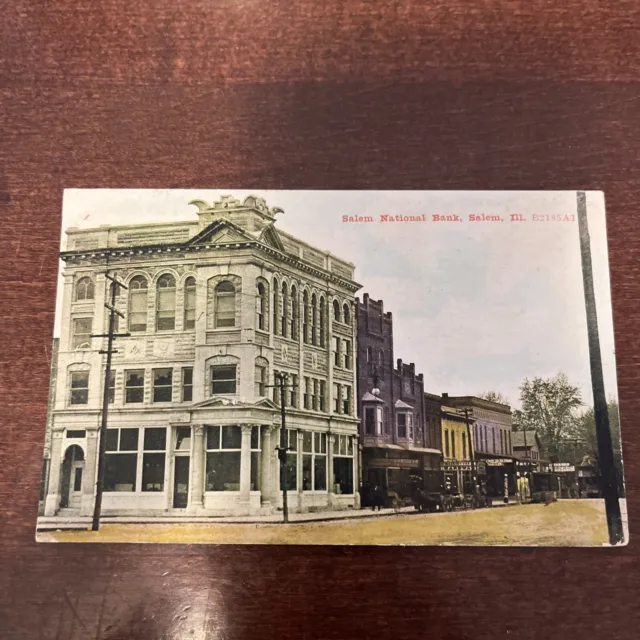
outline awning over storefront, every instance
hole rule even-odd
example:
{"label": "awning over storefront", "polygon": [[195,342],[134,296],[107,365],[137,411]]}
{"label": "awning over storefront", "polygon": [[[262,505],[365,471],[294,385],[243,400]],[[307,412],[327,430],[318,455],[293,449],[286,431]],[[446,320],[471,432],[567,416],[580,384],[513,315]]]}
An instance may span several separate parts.
{"label": "awning over storefront", "polygon": [[428,448],[424,447],[404,446],[396,444],[380,443],[375,446],[365,447],[363,448],[368,449],[383,449],[404,451],[410,453],[425,453],[432,454],[441,455],[441,451],[436,449]]}

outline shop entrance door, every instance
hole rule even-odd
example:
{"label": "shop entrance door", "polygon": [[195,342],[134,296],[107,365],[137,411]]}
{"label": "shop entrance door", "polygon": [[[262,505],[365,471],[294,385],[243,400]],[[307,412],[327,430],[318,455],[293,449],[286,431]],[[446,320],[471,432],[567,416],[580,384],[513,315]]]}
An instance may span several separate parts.
{"label": "shop entrance door", "polygon": [[173,508],[180,509],[188,507],[189,479],[190,458],[187,456],[176,456],[175,460],[173,490]]}

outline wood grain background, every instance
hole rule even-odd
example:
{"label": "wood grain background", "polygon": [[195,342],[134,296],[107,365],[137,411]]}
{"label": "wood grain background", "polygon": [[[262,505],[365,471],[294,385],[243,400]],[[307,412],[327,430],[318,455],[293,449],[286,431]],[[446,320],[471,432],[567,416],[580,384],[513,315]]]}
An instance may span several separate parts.
{"label": "wood grain background", "polygon": [[291,2],[168,0],[15,0],[4,2],[0,30],[0,158],[0,301],[0,637],[49,639],[398,638],[464,639],[637,638],[639,625],[640,566],[636,543],[621,549],[328,548],[35,545],[34,534],[46,409],[62,191],[64,187],[405,188],[604,189],[607,199],[623,437],[632,537],[638,523],[639,379],[640,234],[638,227],[640,99],[638,2],[439,0],[433,2],[306,0]]}

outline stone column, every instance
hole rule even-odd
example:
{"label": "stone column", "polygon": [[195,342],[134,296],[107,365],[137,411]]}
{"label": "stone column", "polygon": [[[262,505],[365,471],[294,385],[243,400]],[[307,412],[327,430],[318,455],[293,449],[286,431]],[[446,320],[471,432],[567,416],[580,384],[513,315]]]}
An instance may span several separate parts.
{"label": "stone column", "polygon": [[356,436],[352,436],[353,446],[353,476],[354,498],[354,507],[360,509],[360,466],[361,458],[359,450],[358,437]]}
{"label": "stone column", "polygon": [[297,433],[297,463],[296,468],[297,484],[298,512],[302,513],[307,510],[304,504],[303,491],[303,459],[304,455],[303,448],[303,431],[299,430]]}
{"label": "stone column", "polygon": [[327,441],[328,441],[327,458],[327,467],[328,465],[327,473],[328,503],[330,507],[335,503],[334,496],[334,492],[333,455],[334,442],[336,437],[334,434],[328,434]]}
{"label": "stone column", "polygon": [[191,492],[190,511],[198,512],[204,508],[203,498],[204,486],[204,475],[205,467],[204,462],[205,440],[205,429],[203,425],[196,425],[192,426],[193,444],[191,463]]}
{"label": "stone column", "polygon": [[240,501],[248,503],[250,500],[251,463],[251,439],[252,425],[242,425],[241,455],[240,472]]}
{"label": "stone column", "polygon": [[53,431],[52,436],[48,491],[45,501],[45,507],[44,516],[55,516],[60,503],[60,478],[62,459],[61,455],[63,431]]}
{"label": "stone column", "polygon": [[262,503],[263,506],[270,506],[276,502],[277,489],[273,473],[273,458],[276,454],[275,449],[275,445],[272,439],[272,435],[273,427],[269,426],[260,427],[262,431],[261,448],[261,476],[260,481],[261,485]]}
{"label": "stone column", "polygon": [[99,451],[99,429],[86,429],[87,438],[86,443],[85,461],[83,471],[81,513],[82,516],[89,516],[93,514],[96,489],[98,455]]}

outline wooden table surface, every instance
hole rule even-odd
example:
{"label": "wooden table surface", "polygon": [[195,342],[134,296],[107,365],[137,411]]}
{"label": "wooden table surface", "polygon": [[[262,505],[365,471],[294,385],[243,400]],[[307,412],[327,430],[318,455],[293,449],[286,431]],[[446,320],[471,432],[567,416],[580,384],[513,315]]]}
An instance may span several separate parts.
{"label": "wooden table surface", "polygon": [[603,189],[607,197],[622,427],[632,536],[637,524],[640,437],[633,423],[640,412],[638,310],[640,304],[638,134],[640,127],[638,2],[522,1],[340,1],[148,0],[15,0],[3,3],[0,37],[1,76],[0,287],[3,323],[0,338],[0,637],[13,639],[300,638],[560,639],[638,638],[640,569],[636,543],[620,549],[374,548],[35,545],[34,538],[46,410],[62,192],[65,187],[178,187],[412,189],[442,188]]}

